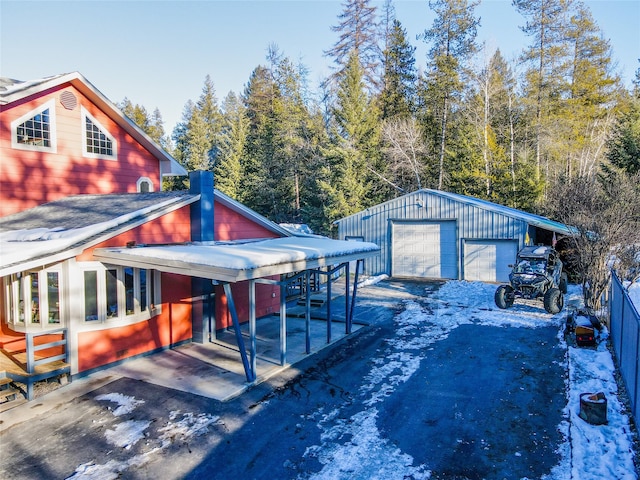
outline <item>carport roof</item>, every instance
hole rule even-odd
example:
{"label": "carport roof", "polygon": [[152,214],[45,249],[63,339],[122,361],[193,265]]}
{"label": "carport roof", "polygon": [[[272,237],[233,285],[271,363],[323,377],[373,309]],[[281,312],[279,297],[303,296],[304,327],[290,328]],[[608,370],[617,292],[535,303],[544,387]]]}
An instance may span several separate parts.
{"label": "carport roof", "polygon": [[251,240],[231,242],[209,242],[154,246],[148,245],[129,248],[102,248],[94,250],[94,256],[97,260],[113,264],[145,268],[227,282],[235,282],[300,271],[343,263],[378,255],[380,248],[374,243],[335,240],[319,237],[288,237],[283,238]]}

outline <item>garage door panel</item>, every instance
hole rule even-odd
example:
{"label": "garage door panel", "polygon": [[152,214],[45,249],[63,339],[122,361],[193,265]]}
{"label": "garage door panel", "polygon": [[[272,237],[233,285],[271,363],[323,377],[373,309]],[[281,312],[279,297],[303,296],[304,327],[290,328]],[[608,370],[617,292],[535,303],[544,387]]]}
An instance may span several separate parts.
{"label": "garage door panel", "polygon": [[469,240],[464,243],[463,261],[464,269],[464,279],[472,281],[503,282],[507,282],[510,271],[508,265],[513,263],[517,252],[517,248],[518,244],[516,240]]}
{"label": "garage door panel", "polygon": [[456,224],[452,221],[445,222],[413,223],[394,223],[392,231],[392,276],[427,278],[458,278]]}

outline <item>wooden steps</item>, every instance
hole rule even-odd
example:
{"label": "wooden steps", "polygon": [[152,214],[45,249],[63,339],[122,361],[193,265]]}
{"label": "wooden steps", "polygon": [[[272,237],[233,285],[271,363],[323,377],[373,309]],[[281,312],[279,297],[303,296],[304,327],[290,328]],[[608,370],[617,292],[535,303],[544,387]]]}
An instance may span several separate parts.
{"label": "wooden steps", "polygon": [[0,380],[0,412],[2,412],[26,402],[25,397],[19,389],[12,385],[12,379],[3,376]]}
{"label": "wooden steps", "polygon": [[[70,372],[70,364],[60,360],[56,360],[49,362],[36,365],[32,373],[27,372],[27,355],[25,352],[12,354],[0,349],[0,375],[7,377],[12,381],[22,383],[26,385],[26,396],[28,401],[34,398],[34,385],[35,383],[61,376],[67,376]],[[36,356],[35,359],[38,360],[47,357],[42,357]]]}

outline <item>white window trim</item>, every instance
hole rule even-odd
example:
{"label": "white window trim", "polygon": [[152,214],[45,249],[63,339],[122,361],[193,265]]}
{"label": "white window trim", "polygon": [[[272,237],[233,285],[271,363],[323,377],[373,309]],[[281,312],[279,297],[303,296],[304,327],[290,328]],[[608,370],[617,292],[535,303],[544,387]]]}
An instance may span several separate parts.
{"label": "white window trim", "polygon": [[[134,314],[126,315],[126,295],[124,279],[124,267],[105,264],[98,262],[83,262],[79,265],[82,278],[85,271],[97,271],[98,307],[98,319],[89,321],[84,318],[85,296],[83,288],[79,299],[80,303],[79,307],[82,312],[82,331],[101,330],[107,328],[113,328],[131,325],[148,320],[162,313],[161,295],[160,272],[153,270],[147,270],[147,283],[152,278],[155,283],[154,294],[155,298],[151,298],[151,289],[147,285],[147,309],[141,312],[139,299],[140,293],[140,269],[134,267]],[[106,282],[105,274],[107,270],[117,270],[118,317],[107,318]]]}
{"label": "white window trim", "polygon": [[[29,271],[9,276],[4,278],[5,293],[5,316],[7,324],[11,326],[11,330],[25,332],[55,330],[66,326],[64,298],[64,288],[62,266],[57,266],[37,271]],[[35,323],[31,308],[24,308],[24,319],[20,320],[20,301],[25,305],[31,305],[33,299],[29,279],[36,274],[38,278],[38,285],[47,285],[47,273],[58,273],[58,282],[59,322],[49,323],[47,315],[43,317],[42,312],[48,312],[48,288],[39,288],[38,309],[39,320]],[[23,298],[20,298],[20,282],[22,286]]]}
{"label": "white window trim", "polygon": [[136,185],[136,191],[140,193],[141,191],[141,185],[146,182],[150,185],[150,189],[149,192],[153,192],[154,190],[154,185],[150,178],[148,177],[141,177],[137,180]]}
{"label": "white window trim", "polygon": [[[39,108],[34,109],[17,119],[11,122],[11,148],[20,150],[53,153],[57,153],[57,139],[56,126],[55,103],[54,99],[52,99],[37,107]],[[17,127],[21,124],[46,110],[49,109],[50,127],[50,138],[51,146],[48,147],[44,146],[24,144],[18,142],[17,131]]]}
{"label": "white window trim", "polygon": [[[117,161],[118,151],[117,141],[101,123],[87,111],[85,107],[81,107],[81,123],[82,145],[82,156],[86,158]],[[86,118],[89,118],[105,135],[112,143],[112,147],[113,155],[104,155],[87,152]]]}

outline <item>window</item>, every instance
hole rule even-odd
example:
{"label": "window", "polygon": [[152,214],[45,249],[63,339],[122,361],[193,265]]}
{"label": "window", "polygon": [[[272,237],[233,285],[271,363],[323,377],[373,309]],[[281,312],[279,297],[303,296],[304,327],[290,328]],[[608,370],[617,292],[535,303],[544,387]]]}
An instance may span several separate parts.
{"label": "window", "polygon": [[106,266],[91,262],[84,271],[84,320],[88,323],[99,323],[122,320],[143,320],[161,312],[156,306],[160,304],[159,291],[160,273],[153,270],[141,269],[130,267]]}
{"label": "window", "polygon": [[98,121],[88,113],[86,109],[82,108],[83,127],[83,156],[91,158],[97,158],[115,160],[117,155],[116,148],[116,141]]}
{"label": "window", "polygon": [[26,150],[56,152],[55,118],[55,102],[52,100],[42,105],[36,110],[30,112],[11,123],[12,139],[12,148]]}
{"label": "window", "polygon": [[6,317],[11,324],[44,328],[60,325],[61,321],[60,271],[52,269],[37,271],[29,271],[9,276],[5,281],[5,293]]}

